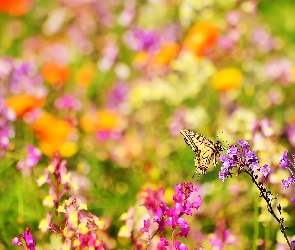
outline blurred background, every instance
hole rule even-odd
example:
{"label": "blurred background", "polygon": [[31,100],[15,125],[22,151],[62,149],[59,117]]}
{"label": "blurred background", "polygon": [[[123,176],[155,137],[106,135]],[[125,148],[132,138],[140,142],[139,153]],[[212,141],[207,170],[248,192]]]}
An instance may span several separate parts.
{"label": "blurred background", "polygon": [[[283,190],[279,182],[289,174],[278,168],[279,158],[284,150],[294,151],[295,143],[295,49],[295,2],[291,0],[124,0],[0,0],[0,232],[0,249],[13,249],[10,240],[30,225],[39,249],[52,249],[60,244],[60,239],[38,229],[39,221],[52,209],[43,202],[49,190],[46,186],[39,188],[36,182],[56,150],[67,160],[72,179],[79,188],[70,191],[88,204],[88,209],[105,222],[106,226],[101,235],[108,249],[129,249],[130,233],[125,235],[119,233],[124,222],[118,220],[120,215],[132,206],[136,207],[135,231],[143,225],[140,195],[148,187],[155,189],[164,186],[166,203],[172,204],[173,186],[183,181],[193,181],[204,200],[199,212],[190,219],[191,232],[185,242],[190,249],[201,245],[207,249],[213,249],[207,236],[222,228],[228,229],[236,241],[225,249],[253,249],[253,231],[257,236],[254,245],[259,249],[287,249],[277,226],[268,214],[264,203],[258,199],[258,193],[247,176],[236,176],[222,183],[218,178],[218,168],[211,168],[205,176],[191,180],[194,170],[194,155],[179,133],[179,129],[191,129],[215,141],[219,134],[225,146],[238,140],[247,140],[258,154],[261,164],[267,163],[271,166],[272,176],[261,181],[273,192],[281,194],[279,200],[284,209],[290,236],[295,233],[293,217],[294,206],[290,201],[294,189]],[[42,157],[36,167],[21,166],[17,163],[27,156],[27,145],[35,145],[42,153]]]}

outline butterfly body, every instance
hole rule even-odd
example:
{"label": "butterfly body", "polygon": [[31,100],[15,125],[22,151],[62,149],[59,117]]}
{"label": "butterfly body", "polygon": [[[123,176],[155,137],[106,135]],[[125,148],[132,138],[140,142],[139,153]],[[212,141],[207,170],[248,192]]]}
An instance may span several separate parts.
{"label": "butterfly body", "polygon": [[196,169],[193,176],[193,178],[198,171],[199,175],[200,173],[205,174],[211,162],[213,162],[214,167],[216,167],[218,161],[220,156],[220,151],[223,151],[224,149],[218,140],[216,143],[207,138],[206,137],[195,132],[190,130],[180,130],[181,135],[183,136],[185,141],[188,145],[193,151],[196,155],[196,157],[194,160],[195,165]]}

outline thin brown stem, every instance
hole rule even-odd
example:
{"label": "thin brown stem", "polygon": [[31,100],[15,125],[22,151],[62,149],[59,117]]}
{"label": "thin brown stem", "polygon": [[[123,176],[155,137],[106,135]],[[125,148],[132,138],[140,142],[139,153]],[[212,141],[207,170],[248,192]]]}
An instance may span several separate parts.
{"label": "thin brown stem", "polygon": [[[268,210],[280,225],[280,231],[283,233],[284,237],[285,238],[290,249],[291,250],[292,250],[292,248],[288,238],[286,234],[285,228],[283,224],[284,221],[282,217],[280,218],[278,218],[274,211],[270,202],[271,202],[270,198],[268,196],[267,198],[267,193],[272,194],[268,191],[266,191],[266,190],[263,186],[263,190],[262,188],[257,181],[255,177],[252,172],[246,169],[244,169],[244,172],[248,174],[251,178],[253,183],[256,185],[260,192],[260,196],[266,201]],[[280,213],[281,215],[281,211],[279,211]]]}

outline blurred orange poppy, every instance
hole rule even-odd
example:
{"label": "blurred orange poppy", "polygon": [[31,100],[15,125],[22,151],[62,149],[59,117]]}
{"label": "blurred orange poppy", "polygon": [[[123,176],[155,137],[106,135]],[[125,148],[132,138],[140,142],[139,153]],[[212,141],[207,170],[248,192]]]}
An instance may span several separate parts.
{"label": "blurred orange poppy", "polygon": [[33,130],[36,135],[40,140],[39,146],[41,150],[45,155],[52,156],[56,151],[60,152],[62,156],[67,157],[71,156],[76,153],[78,149],[76,143],[69,140],[70,135],[76,130],[72,126],[72,125],[65,121],[57,118],[52,115],[47,113],[43,113],[40,118],[36,120],[33,124]]}
{"label": "blurred orange poppy", "polygon": [[16,16],[20,16],[26,14],[29,10],[32,4],[32,0],[1,0],[0,3],[0,12],[4,12],[11,15]]}
{"label": "blurred orange poppy", "polygon": [[120,119],[120,115],[117,112],[109,110],[102,110],[91,114],[87,114],[80,118],[80,125],[82,129],[86,132],[105,131],[112,131],[116,129],[118,127]]}
{"label": "blurred orange poppy", "polygon": [[17,116],[18,117],[22,117],[25,113],[29,112],[38,107],[42,107],[45,103],[45,99],[43,98],[37,98],[34,96],[32,96],[23,94],[21,95],[17,95],[9,97],[6,100],[6,105],[10,108],[14,110]]}
{"label": "blurred orange poppy", "polygon": [[68,67],[64,66],[61,65],[54,62],[46,62],[41,71],[42,74],[45,80],[49,83],[53,85],[61,85],[65,84],[68,80],[70,76],[70,72]]}
{"label": "blurred orange poppy", "polygon": [[142,66],[150,64],[150,63],[159,66],[164,66],[169,64],[177,55],[180,49],[180,47],[177,43],[171,42],[167,42],[163,44],[162,45],[158,51],[157,50],[155,54],[150,54],[146,51],[140,51],[136,56],[134,60],[135,64],[138,66]]}
{"label": "blurred orange poppy", "polygon": [[184,40],[183,44],[183,48],[192,52],[199,56],[203,56],[209,51],[213,49],[216,45],[219,34],[219,30],[218,29],[213,23],[207,22],[201,22],[194,25],[194,26],[190,28]]}
{"label": "blurred orange poppy", "polygon": [[94,77],[94,69],[95,71],[94,65],[89,63],[90,64],[83,65],[78,71],[76,75],[76,81],[79,86],[87,88],[91,83]]}
{"label": "blurred orange poppy", "polygon": [[168,65],[177,55],[179,51],[180,47],[177,43],[169,42],[165,43],[161,46],[161,47],[156,53],[154,57],[154,60],[155,64],[160,65]]}

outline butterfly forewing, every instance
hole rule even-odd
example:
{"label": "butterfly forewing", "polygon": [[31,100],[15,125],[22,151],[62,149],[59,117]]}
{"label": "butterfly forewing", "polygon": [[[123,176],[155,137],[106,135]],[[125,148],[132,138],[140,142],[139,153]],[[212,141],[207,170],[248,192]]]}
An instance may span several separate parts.
{"label": "butterfly forewing", "polygon": [[200,173],[205,174],[212,160],[214,166],[216,166],[220,155],[220,151],[222,151],[223,150],[219,142],[214,143],[214,142],[207,138],[202,135],[196,133],[196,132],[189,130],[181,130],[180,132],[184,138],[185,142],[189,145],[191,149],[195,152],[196,156],[195,161],[194,159],[196,169],[194,174],[193,177],[198,171],[199,175]]}

